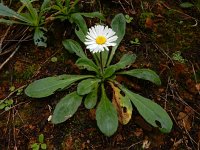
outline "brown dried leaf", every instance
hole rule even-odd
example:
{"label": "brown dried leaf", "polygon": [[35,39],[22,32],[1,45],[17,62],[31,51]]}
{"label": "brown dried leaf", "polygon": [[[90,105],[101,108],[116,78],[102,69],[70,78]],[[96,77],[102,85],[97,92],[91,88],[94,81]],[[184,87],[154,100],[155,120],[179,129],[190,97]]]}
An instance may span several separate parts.
{"label": "brown dried leaf", "polygon": [[142,128],[136,128],[134,132],[134,135],[137,137],[139,137],[143,135],[143,131]]}
{"label": "brown dried leaf", "polygon": [[145,28],[153,29],[154,25],[154,24],[153,20],[149,17],[147,17],[145,23]]}
{"label": "brown dried leaf", "polygon": [[200,92],[200,83],[196,84],[195,86],[198,92],[199,90]]}
{"label": "brown dried leaf", "polygon": [[117,111],[118,115],[119,121],[121,124],[127,124],[130,120],[132,116],[132,105],[129,99],[127,98],[129,97],[123,96],[120,92],[122,91],[117,87],[113,85],[115,84],[111,83],[110,84],[113,90],[113,97],[112,102]]}
{"label": "brown dried leaf", "polygon": [[64,149],[67,150],[72,150],[73,148],[73,139],[71,135],[70,135],[66,138],[65,142],[65,146]]}
{"label": "brown dried leaf", "polygon": [[191,129],[191,121],[189,115],[183,112],[180,112],[177,118],[178,120],[178,124],[183,127],[188,131]]}

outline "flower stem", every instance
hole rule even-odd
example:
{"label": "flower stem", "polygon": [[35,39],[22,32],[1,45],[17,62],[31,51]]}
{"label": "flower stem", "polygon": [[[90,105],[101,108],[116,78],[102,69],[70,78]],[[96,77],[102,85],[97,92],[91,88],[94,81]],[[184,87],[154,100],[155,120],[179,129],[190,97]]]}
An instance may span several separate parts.
{"label": "flower stem", "polygon": [[102,57],[102,52],[100,52],[100,61],[102,76],[104,72],[104,67]]}

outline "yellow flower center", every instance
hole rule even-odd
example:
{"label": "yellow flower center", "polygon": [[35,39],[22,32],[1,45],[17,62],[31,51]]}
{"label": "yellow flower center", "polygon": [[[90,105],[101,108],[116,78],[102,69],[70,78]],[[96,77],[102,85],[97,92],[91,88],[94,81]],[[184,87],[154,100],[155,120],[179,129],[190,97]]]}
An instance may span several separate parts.
{"label": "yellow flower center", "polygon": [[106,42],[106,38],[103,36],[98,36],[96,39],[96,43],[101,45],[105,43]]}

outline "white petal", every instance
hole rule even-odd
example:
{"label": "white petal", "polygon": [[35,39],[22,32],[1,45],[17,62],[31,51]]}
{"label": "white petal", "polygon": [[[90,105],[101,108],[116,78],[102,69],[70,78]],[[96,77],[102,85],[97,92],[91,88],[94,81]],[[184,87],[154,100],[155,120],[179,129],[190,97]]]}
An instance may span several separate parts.
{"label": "white petal", "polygon": [[87,41],[89,42],[85,42],[83,43],[87,45],[96,44],[96,42],[94,41]]}
{"label": "white petal", "polygon": [[98,47],[98,45],[96,44],[91,44],[93,45],[89,45],[85,48],[90,49],[94,49]]}
{"label": "white petal", "polygon": [[103,34],[105,37],[109,31],[109,29],[107,25],[104,29]]}
{"label": "white petal", "polygon": [[87,38],[91,40],[95,40],[95,38],[93,38],[88,34],[87,33],[86,38]]}
{"label": "white petal", "polygon": [[109,31],[106,36],[108,38],[113,37],[111,36],[115,35],[115,32],[111,29],[109,29]]}
{"label": "white petal", "polygon": [[95,40],[98,35],[95,29],[95,27],[93,27],[92,26],[91,31],[95,36]]}
{"label": "white petal", "polygon": [[108,42],[112,42],[116,41],[118,37],[117,36],[113,36],[107,39]]}
{"label": "white petal", "polygon": [[107,42],[108,46],[115,46],[117,44],[115,43],[109,43],[108,41],[108,44]]}

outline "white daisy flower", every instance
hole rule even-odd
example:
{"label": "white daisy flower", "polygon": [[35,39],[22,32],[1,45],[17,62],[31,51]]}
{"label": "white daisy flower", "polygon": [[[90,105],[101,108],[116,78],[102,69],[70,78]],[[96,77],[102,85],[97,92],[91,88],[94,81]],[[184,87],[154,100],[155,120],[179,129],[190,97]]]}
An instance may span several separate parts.
{"label": "white daisy flower", "polygon": [[107,26],[106,27],[102,25],[96,25],[93,27],[91,27],[87,33],[86,38],[84,43],[85,43],[87,49],[89,49],[92,53],[101,52],[105,50],[106,48],[107,52],[109,50],[108,47],[111,46],[115,46],[117,38],[118,38],[116,34],[112,29]]}

